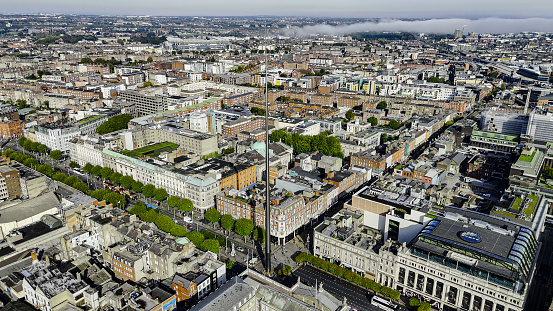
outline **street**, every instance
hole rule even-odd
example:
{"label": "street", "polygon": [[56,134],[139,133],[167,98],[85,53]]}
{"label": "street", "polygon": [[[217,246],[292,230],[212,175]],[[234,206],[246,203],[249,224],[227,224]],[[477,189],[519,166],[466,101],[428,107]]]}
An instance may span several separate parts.
{"label": "street", "polygon": [[[369,299],[368,290],[362,287],[358,286],[343,279],[309,265],[303,265],[293,272],[293,275],[300,277],[301,282],[310,286],[315,286],[315,284],[322,284],[323,290],[328,292],[340,301],[345,297],[346,297],[348,305],[358,310],[369,311],[383,311],[379,308],[371,305]],[[406,311],[407,309],[401,306],[398,310]]]}

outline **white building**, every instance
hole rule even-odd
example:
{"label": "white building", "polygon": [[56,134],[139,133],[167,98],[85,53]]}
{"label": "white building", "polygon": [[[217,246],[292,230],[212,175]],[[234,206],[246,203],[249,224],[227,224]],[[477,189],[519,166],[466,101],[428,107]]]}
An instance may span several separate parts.
{"label": "white building", "polygon": [[208,131],[208,118],[206,114],[204,113],[195,112],[190,115],[189,123],[190,121],[190,129],[195,131],[204,132],[204,133]]}
{"label": "white building", "polygon": [[83,166],[90,162],[93,165],[97,165],[104,166],[103,159],[103,152],[102,154],[103,147],[97,144],[97,140],[90,139],[85,137],[75,138],[69,142],[69,149],[72,161],[76,162],[81,166]]}
{"label": "white building", "polygon": [[44,124],[36,127],[35,131],[37,142],[45,145],[51,150],[59,150],[64,152],[69,150],[69,143],[73,138],[81,135],[81,132],[78,126],[57,126],[49,124]]}

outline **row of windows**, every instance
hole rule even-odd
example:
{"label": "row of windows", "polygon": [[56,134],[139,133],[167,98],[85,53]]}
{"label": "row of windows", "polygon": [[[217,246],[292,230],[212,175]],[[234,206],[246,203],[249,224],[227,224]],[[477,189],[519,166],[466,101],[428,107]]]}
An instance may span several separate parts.
{"label": "row of windows", "polygon": [[[427,277],[427,282],[424,293],[432,295],[432,288],[434,280],[427,276],[428,272],[444,279],[447,278],[445,274],[426,267],[425,265],[417,264],[411,261],[408,262],[404,259],[399,259],[400,263],[407,264],[417,269],[425,271],[424,275],[419,273],[417,280],[422,282],[417,284],[416,289],[423,292],[423,287],[424,278]],[[515,305],[519,305],[523,302],[518,299],[514,299],[502,294],[496,289],[486,289],[468,281],[464,281],[462,284],[467,287],[500,299],[501,300]],[[406,268],[400,266],[398,280],[399,284],[404,284]],[[415,272],[409,270],[409,276],[407,285],[414,288]],[[461,283],[459,279],[450,275],[450,281],[461,285]],[[491,277],[488,277],[488,281],[490,281]],[[442,296],[434,295],[438,298]],[[489,284],[493,286],[493,283]]]}

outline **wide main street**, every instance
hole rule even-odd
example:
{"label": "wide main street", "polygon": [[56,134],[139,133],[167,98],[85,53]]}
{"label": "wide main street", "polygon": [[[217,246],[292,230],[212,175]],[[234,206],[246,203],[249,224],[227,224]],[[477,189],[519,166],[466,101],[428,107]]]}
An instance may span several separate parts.
{"label": "wide main street", "polygon": [[[333,275],[309,265],[302,265],[293,271],[293,275],[300,277],[301,282],[310,286],[322,285],[322,289],[332,295],[337,299],[341,301],[345,297],[347,300],[347,304],[356,309],[356,310],[371,311],[381,311],[383,310],[370,304],[370,299],[372,296],[367,289],[352,283],[342,278]],[[408,309],[401,307],[397,310],[405,311]]]}

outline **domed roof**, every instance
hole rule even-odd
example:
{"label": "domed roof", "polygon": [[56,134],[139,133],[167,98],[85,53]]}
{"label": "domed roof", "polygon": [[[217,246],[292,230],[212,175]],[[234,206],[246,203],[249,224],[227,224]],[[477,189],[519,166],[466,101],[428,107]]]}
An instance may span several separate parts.
{"label": "domed roof", "polygon": [[265,142],[258,141],[254,143],[251,148],[253,150],[263,150],[264,152],[265,148]]}

